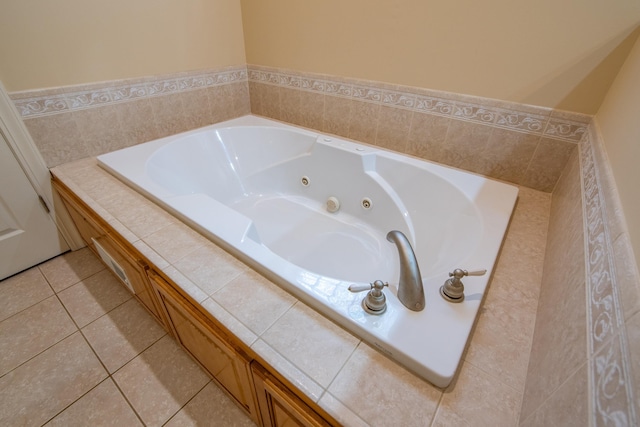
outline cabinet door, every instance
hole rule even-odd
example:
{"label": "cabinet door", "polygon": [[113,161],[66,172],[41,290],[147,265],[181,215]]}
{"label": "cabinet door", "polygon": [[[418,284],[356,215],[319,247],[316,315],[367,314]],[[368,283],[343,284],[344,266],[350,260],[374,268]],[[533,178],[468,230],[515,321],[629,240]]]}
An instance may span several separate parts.
{"label": "cabinet door", "polygon": [[295,426],[308,427],[320,427],[338,425],[336,421],[328,421],[329,416],[324,417],[320,415],[268,372],[268,371],[256,362],[251,363],[253,376],[262,423],[266,427],[291,427]]}
{"label": "cabinet door", "polygon": [[166,310],[167,316],[178,340],[182,345],[201,365],[235,400],[253,419],[257,420],[254,397],[250,377],[249,358],[241,354],[216,331],[217,327],[207,318],[187,301],[173,290],[171,286],[151,270],[150,277]]}

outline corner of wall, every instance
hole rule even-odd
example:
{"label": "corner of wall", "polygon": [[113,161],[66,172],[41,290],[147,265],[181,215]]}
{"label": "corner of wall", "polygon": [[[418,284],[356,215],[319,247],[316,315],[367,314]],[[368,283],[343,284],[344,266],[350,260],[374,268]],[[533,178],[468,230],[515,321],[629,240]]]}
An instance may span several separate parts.
{"label": "corner of wall", "polygon": [[640,323],[640,276],[618,190],[599,129],[595,120],[589,130],[589,139],[585,145],[583,157],[583,179],[585,183],[585,221],[587,257],[588,301],[590,305],[591,339],[590,353],[592,382],[591,386],[595,422],[602,425],[615,419],[637,425],[640,419],[640,335],[637,327]]}
{"label": "corner of wall", "polygon": [[615,185],[596,127],[592,123],[580,145],[579,153],[569,163],[553,195],[542,287],[520,421],[522,426],[547,425],[562,425],[567,422],[577,425],[637,425],[639,409],[640,358],[640,281]]}

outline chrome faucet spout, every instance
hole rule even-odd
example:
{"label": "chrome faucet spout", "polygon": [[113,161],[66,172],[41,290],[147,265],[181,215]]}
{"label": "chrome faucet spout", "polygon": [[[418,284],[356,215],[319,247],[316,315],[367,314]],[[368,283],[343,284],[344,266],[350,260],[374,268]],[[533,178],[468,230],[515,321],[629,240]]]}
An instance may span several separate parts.
{"label": "chrome faucet spout", "polygon": [[413,250],[406,236],[401,231],[393,230],[386,235],[387,240],[395,244],[398,250],[400,263],[400,275],[397,295],[399,300],[409,309],[413,311],[420,311],[424,309],[425,305],[425,297],[423,284],[418,264]]}

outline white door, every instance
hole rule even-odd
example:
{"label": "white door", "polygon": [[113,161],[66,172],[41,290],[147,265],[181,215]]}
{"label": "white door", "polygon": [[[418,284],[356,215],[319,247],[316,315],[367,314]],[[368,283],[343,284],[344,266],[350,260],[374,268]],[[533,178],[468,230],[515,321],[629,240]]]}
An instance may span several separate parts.
{"label": "white door", "polygon": [[67,249],[65,241],[59,234],[55,224],[44,205],[18,162],[9,146],[4,134],[0,128],[0,264],[0,280],[59,254]]}

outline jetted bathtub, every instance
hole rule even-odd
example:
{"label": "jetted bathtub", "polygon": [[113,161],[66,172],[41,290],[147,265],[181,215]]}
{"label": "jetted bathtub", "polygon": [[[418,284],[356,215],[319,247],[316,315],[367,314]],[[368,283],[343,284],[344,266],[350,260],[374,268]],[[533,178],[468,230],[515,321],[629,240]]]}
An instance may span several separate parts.
{"label": "jetted bathtub", "polygon": [[[435,385],[445,388],[454,377],[490,277],[518,193],[515,187],[428,162],[253,116],[247,116],[98,156],[99,164],[173,213],[319,311]],[[385,237],[391,229],[405,233],[415,253],[423,279],[426,302],[423,311],[410,311],[396,298],[400,269],[398,248]],[[351,284],[364,285],[379,280],[386,282],[387,311],[378,315],[366,313],[360,303],[367,292],[353,293],[347,289]],[[459,304],[444,300],[438,291],[456,267],[467,270],[487,269],[485,276],[464,278],[465,298]]]}

